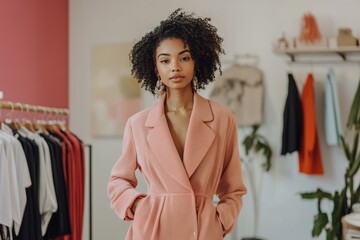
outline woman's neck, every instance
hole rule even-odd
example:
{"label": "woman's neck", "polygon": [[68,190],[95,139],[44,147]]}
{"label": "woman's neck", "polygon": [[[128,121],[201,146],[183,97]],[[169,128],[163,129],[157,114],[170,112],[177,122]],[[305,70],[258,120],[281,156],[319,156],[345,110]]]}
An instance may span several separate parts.
{"label": "woman's neck", "polygon": [[175,112],[191,110],[193,106],[193,92],[190,88],[189,90],[181,91],[177,91],[171,90],[166,93],[166,100],[165,105],[167,113],[168,112]]}

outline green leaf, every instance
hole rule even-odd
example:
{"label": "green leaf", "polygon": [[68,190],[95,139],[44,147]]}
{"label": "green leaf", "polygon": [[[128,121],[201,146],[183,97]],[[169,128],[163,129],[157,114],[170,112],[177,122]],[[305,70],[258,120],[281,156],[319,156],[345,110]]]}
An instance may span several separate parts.
{"label": "green leaf", "polygon": [[350,128],[356,123],[359,112],[360,106],[360,80],[356,92],[350,109],[349,117],[348,115],[347,127]]}
{"label": "green leaf", "polygon": [[332,218],[333,220],[339,218],[340,213],[341,211],[341,206],[342,208],[340,201],[341,201],[340,196],[337,190],[334,194],[333,199],[333,205]]}
{"label": "green leaf", "polygon": [[353,149],[352,151],[351,160],[355,159],[357,152],[359,140],[359,131],[357,131],[354,138],[355,138],[353,144]]}
{"label": "green leaf", "polygon": [[267,147],[265,155],[266,157],[266,161],[264,165],[266,171],[269,171],[271,167],[271,166],[272,150],[268,147]]}
{"label": "green leaf", "polygon": [[347,204],[346,187],[340,192],[340,196],[338,192],[335,192],[334,197],[334,205],[332,215],[332,220],[331,227],[332,233],[331,233],[335,240],[338,236],[341,240],[341,236],[336,235],[340,234],[342,225],[341,224],[341,219],[344,215],[348,214],[347,207],[348,209]]}
{"label": "green leaf", "polygon": [[256,153],[262,154],[266,159],[266,160],[262,165],[265,171],[269,171],[271,167],[272,150],[266,139],[266,138],[259,134],[257,132],[260,126],[258,125],[253,125],[252,128],[252,132],[248,135],[246,136],[242,142],[243,145],[245,149],[245,155],[249,155],[251,150]]}
{"label": "green leaf", "polygon": [[254,137],[250,136],[248,136],[243,140],[243,144],[245,148],[245,152],[247,156],[248,155],[250,151],[251,148],[253,147]]}
{"label": "green leaf", "polygon": [[348,144],[346,143],[344,138],[342,135],[340,138],[342,143],[343,149],[345,153],[347,160],[349,161],[351,160],[351,156]]}
{"label": "green leaf", "polygon": [[325,192],[322,190],[318,188],[316,192],[309,192],[301,193],[301,197],[304,199],[323,199],[323,198],[327,199],[332,200],[332,195],[330,193],[326,192]]}
{"label": "green leaf", "polygon": [[319,214],[315,216],[313,229],[312,230],[312,236],[315,237],[319,236],[320,235],[322,231],[326,226],[329,222],[328,217],[326,213],[319,213]]}
{"label": "green leaf", "polygon": [[358,201],[360,198],[360,184],[359,184],[355,192],[354,196],[353,196],[356,201]]}
{"label": "green leaf", "polygon": [[358,171],[360,167],[360,154],[358,154],[358,156],[353,160],[355,161],[351,163],[351,166],[349,170],[347,171],[346,176],[352,178]]}
{"label": "green leaf", "polygon": [[246,137],[243,141],[243,143],[245,150],[245,154],[248,155],[249,153],[249,149],[251,148],[251,144],[250,140],[251,141],[250,137]]}
{"label": "green leaf", "polygon": [[264,148],[264,146],[261,142],[257,141],[255,147],[255,152],[259,152],[260,150]]}

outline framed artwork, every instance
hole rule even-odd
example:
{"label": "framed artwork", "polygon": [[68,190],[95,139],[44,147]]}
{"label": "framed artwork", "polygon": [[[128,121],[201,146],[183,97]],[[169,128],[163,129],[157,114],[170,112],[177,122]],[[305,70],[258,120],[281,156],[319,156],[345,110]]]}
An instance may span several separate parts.
{"label": "framed artwork", "polygon": [[91,49],[91,132],[92,136],[107,137],[111,137],[122,136],[127,119],[136,112],[140,111],[142,107],[140,86],[137,82],[131,75],[131,66],[129,58],[129,53],[132,47],[132,43],[120,43],[118,44],[108,44],[94,45]]}

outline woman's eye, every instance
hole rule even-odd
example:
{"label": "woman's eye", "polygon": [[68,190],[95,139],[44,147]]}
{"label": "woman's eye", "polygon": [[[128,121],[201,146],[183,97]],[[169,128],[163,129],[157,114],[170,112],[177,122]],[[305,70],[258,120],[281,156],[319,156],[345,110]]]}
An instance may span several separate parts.
{"label": "woman's eye", "polygon": [[169,63],[169,60],[168,59],[164,59],[159,61],[161,62],[159,63],[165,64]]}
{"label": "woman's eye", "polygon": [[186,61],[190,60],[190,57],[186,56],[186,57],[181,58],[181,61]]}

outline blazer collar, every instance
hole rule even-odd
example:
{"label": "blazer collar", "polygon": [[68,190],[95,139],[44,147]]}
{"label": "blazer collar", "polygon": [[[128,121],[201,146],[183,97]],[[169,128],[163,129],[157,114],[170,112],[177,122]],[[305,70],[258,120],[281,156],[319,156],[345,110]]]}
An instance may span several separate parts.
{"label": "blazer collar", "polygon": [[209,101],[195,93],[194,96],[194,102],[187,133],[183,157],[182,161],[177,151],[175,145],[168,127],[164,109],[165,96],[163,96],[154,107],[150,109],[145,125],[146,126],[152,128],[147,137],[147,140],[159,164],[167,171],[171,170],[171,177],[188,189],[192,189],[189,179],[193,174],[205,156],[215,138],[215,134],[211,128],[205,123],[213,120],[214,118]]}

